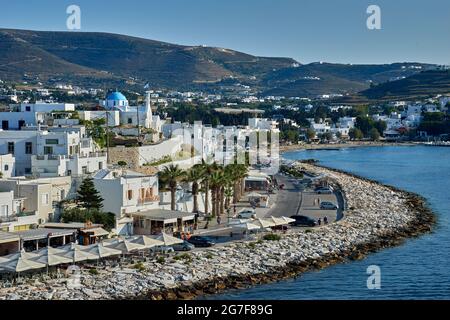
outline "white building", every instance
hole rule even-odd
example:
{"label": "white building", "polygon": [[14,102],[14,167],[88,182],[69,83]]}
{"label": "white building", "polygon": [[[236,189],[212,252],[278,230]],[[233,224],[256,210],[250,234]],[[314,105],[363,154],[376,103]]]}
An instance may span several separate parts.
{"label": "white building", "polygon": [[120,115],[120,125],[130,125],[135,126],[139,125],[149,129],[153,129],[158,132],[160,132],[162,123],[159,116],[153,116],[151,107],[151,103],[150,92],[147,92],[146,100],[146,104],[143,106],[129,106],[129,103],[126,97],[121,93],[116,91],[111,93],[107,95],[106,100],[100,101],[100,104],[108,110],[118,110]]}
{"label": "white building", "polygon": [[95,187],[103,198],[103,211],[116,214],[116,227],[114,232],[118,234],[132,234],[132,221],[131,214],[134,213],[158,208],[159,200],[159,194],[158,177],[155,175],[146,175],[128,170],[124,171],[120,170],[111,170],[105,169],[97,172],[93,177]]}
{"label": "white building", "polygon": [[4,178],[9,178],[15,175],[15,159],[13,155],[9,154],[4,154],[6,155],[0,155],[0,168],[1,178],[6,179]]}
{"label": "white building", "polygon": [[15,158],[15,175],[20,176],[33,174],[39,177],[58,176],[93,172],[101,168],[106,167],[106,155],[102,153],[97,153],[97,148],[90,137],[86,137],[84,127],[79,127],[75,128],[52,128],[51,131],[26,130],[18,131],[0,131],[0,154],[12,154]]}

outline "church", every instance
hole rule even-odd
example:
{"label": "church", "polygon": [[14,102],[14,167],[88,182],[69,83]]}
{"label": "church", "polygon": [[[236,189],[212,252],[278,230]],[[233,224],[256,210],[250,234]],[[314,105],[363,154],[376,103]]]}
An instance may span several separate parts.
{"label": "church", "polygon": [[129,103],[126,97],[120,92],[115,91],[108,94],[105,100],[100,101],[100,105],[109,111],[118,111],[119,113],[120,125],[138,126],[138,122],[141,127],[152,129],[157,132],[161,132],[162,123],[160,117],[152,114],[150,95],[149,91],[146,92],[146,102],[144,106],[129,106]]}

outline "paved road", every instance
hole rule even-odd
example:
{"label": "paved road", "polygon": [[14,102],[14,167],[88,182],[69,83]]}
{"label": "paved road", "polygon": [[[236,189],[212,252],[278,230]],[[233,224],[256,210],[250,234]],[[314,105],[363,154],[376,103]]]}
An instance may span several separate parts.
{"label": "paved road", "polygon": [[276,178],[278,182],[278,185],[284,184],[285,186],[283,190],[278,190],[276,196],[275,204],[267,211],[262,213],[263,215],[259,217],[266,217],[275,216],[273,217],[285,216],[290,217],[288,216],[296,215],[299,209],[302,197],[301,190],[298,185],[294,184],[295,179],[290,178],[283,175],[277,175]]}

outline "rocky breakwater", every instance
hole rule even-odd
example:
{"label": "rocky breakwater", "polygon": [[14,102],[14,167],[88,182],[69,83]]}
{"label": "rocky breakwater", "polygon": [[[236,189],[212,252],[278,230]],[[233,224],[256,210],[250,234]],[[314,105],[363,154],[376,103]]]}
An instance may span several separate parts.
{"label": "rocky breakwater", "polygon": [[350,259],[361,259],[367,254],[385,247],[396,245],[404,239],[430,231],[434,223],[434,217],[422,198],[416,195],[345,173],[309,164],[296,163],[306,170],[328,175],[336,186],[340,187],[347,201],[347,208],[345,218],[335,223],[318,228],[294,231],[282,236],[280,240],[270,241],[262,240],[237,242],[176,256],[172,255],[163,259],[147,259],[137,264],[119,265],[115,267],[97,268],[95,273],[85,269],[81,270],[79,286],[69,286],[70,278],[49,279],[41,275],[24,281],[20,284],[1,283],[0,299],[192,299],[201,295],[212,294],[228,289],[235,289],[297,276],[303,272],[323,267]]}

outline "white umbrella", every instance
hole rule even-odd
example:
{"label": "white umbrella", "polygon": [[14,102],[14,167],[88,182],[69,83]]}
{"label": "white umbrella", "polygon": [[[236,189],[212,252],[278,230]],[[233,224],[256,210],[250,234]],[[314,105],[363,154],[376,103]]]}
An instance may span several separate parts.
{"label": "white umbrella", "polygon": [[164,245],[164,242],[160,240],[149,237],[144,235],[141,235],[131,240],[131,242],[136,243],[142,245],[147,249],[155,247]]}
{"label": "white umbrella", "polygon": [[282,219],[288,224],[296,221],[295,219],[289,218],[284,216],[280,218]]}
{"label": "white umbrella", "polygon": [[36,252],[27,252],[24,250],[20,250],[22,251],[18,252],[1,257],[8,260],[15,260],[20,258],[25,259],[31,259],[36,258],[40,255]]}
{"label": "white umbrella", "polygon": [[261,228],[261,227],[257,225],[250,222],[245,222],[240,224],[232,225],[233,228],[236,228],[245,229],[249,231],[253,230],[257,230]]}
{"label": "white umbrella", "polygon": [[153,238],[160,241],[161,241],[165,244],[163,245],[169,246],[177,244],[181,244],[184,243],[184,240],[165,234],[167,233],[162,233]]}
{"label": "white umbrella", "polygon": [[259,227],[266,229],[264,228],[274,227],[276,224],[272,221],[267,219],[263,219],[259,218],[259,219],[252,221],[252,223],[261,226]]}
{"label": "white umbrella", "polygon": [[99,257],[99,258],[103,258],[112,256],[117,255],[121,255],[122,251],[119,250],[114,248],[105,246],[104,244],[98,243],[87,247],[86,250],[91,253]]}
{"label": "white umbrella", "polygon": [[37,262],[42,263],[48,266],[55,266],[55,265],[71,263],[73,262],[71,258],[63,255],[67,253],[67,251],[65,250],[56,248],[48,247],[35,253],[39,256],[30,260]]}
{"label": "white umbrella", "polygon": [[274,226],[286,225],[289,223],[284,220],[284,219],[271,216],[269,220],[271,221],[276,225]]}
{"label": "white umbrella", "polygon": [[134,251],[146,249],[143,245],[136,243],[134,243],[128,240],[124,239],[116,239],[118,240],[112,242],[105,245],[105,247],[110,248],[117,250],[118,250],[122,253],[129,253]]}
{"label": "white umbrella", "polygon": [[17,272],[21,272],[36,269],[45,268],[46,264],[30,260],[25,259],[21,257],[16,258],[18,259],[12,259],[9,261],[4,262],[0,265],[0,269],[3,269],[8,271]]}
{"label": "white umbrella", "polygon": [[62,247],[67,250],[65,253],[61,254],[64,257],[70,258],[73,263],[78,262],[90,260],[98,260],[99,256],[95,254],[88,252],[85,247],[75,244],[71,244],[68,246]]}

